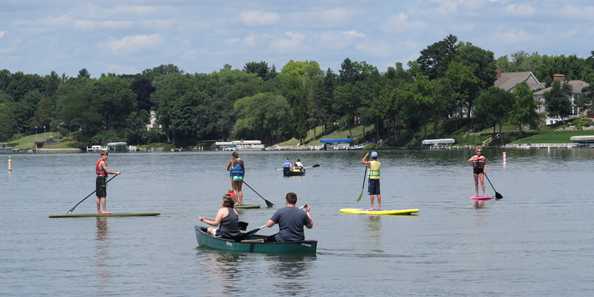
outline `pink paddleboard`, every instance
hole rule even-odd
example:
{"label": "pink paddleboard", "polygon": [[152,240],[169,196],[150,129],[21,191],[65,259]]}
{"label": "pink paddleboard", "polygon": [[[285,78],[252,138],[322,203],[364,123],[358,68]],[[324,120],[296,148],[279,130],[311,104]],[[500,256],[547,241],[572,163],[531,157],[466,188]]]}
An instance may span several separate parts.
{"label": "pink paddleboard", "polygon": [[473,195],[469,198],[475,201],[487,201],[493,199],[493,197],[492,196],[482,195]]}

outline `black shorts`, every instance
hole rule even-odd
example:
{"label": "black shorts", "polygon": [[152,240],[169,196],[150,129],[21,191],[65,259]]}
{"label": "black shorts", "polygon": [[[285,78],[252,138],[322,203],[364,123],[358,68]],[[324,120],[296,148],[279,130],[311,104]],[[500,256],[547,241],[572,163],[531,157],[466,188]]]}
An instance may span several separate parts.
{"label": "black shorts", "polygon": [[368,191],[369,195],[377,195],[381,194],[380,187],[380,180],[378,179],[369,179],[368,186]]}
{"label": "black shorts", "polygon": [[484,169],[482,168],[473,168],[473,172],[475,175],[482,174],[484,173]]}
{"label": "black shorts", "polygon": [[106,186],[107,188],[106,181],[106,177],[102,176],[97,176],[96,181],[96,196],[99,197],[106,197],[107,195],[107,191]]}

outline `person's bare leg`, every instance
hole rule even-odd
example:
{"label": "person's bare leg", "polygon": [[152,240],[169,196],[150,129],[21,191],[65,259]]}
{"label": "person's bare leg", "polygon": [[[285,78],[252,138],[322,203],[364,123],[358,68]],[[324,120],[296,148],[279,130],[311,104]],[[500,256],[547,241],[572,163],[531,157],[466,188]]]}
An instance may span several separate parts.
{"label": "person's bare leg", "polygon": [[105,214],[111,214],[111,212],[107,211],[107,205],[106,207],[107,203],[107,199],[106,197],[102,197],[101,202],[101,206],[102,212],[100,213]]}
{"label": "person's bare leg", "polygon": [[484,196],[486,192],[485,189],[485,178],[484,174],[481,174],[480,177],[480,183],[483,194]]}
{"label": "person's bare leg", "polygon": [[478,186],[479,182],[479,178],[477,174],[475,174],[473,175],[474,179],[475,193],[476,196],[479,196],[479,188]]}
{"label": "person's bare leg", "polygon": [[102,213],[101,208],[100,197],[97,197],[96,200],[97,213],[100,214]]}
{"label": "person's bare leg", "polygon": [[370,210],[374,210],[374,205],[375,195],[370,195],[370,203],[371,205]]}
{"label": "person's bare leg", "polygon": [[381,210],[382,208],[382,198],[381,194],[378,194],[377,197],[378,206],[378,210]]}

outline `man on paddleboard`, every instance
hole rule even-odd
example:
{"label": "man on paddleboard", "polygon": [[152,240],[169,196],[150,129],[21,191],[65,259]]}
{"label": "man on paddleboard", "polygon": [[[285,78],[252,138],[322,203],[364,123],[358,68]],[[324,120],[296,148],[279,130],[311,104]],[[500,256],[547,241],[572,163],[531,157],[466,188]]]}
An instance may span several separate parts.
{"label": "man on paddleboard", "polygon": [[239,154],[236,152],[232,152],[232,158],[227,162],[226,169],[230,173],[231,183],[232,188],[235,192],[236,200],[236,204],[242,204],[243,200],[243,194],[242,189],[243,181],[245,174],[245,166],[244,161],[239,158]]}
{"label": "man on paddleboard", "polygon": [[111,212],[108,212],[106,208],[107,190],[107,183],[106,179],[109,174],[118,175],[121,173],[112,169],[108,168],[107,164],[108,158],[108,151],[102,150],[100,153],[100,158],[96,162],[96,197],[97,214],[111,214]]}
{"label": "man on paddleboard", "polygon": [[[377,197],[378,206],[377,210],[380,210],[382,207],[382,198],[380,188],[380,174],[381,164],[378,159],[378,153],[373,150],[370,154],[366,153],[362,159],[361,162],[364,166],[368,167],[368,192],[369,194],[371,207],[370,210],[376,210],[374,206],[374,202],[376,195]],[[372,157],[370,161],[368,157]]]}
{"label": "man on paddleboard", "polygon": [[309,229],[313,228],[313,220],[311,214],[311,207],[306,204],[302,209],[296,207],[297,201],[297,195],[292,192],[286,193],[286,207],[281,209],[277,210],[264,226],[269,228],[276,224],[279,224],[279,232],[274,237],[275,240],[279,242],[296,242],[305,240],[304,230],[304,226]]}
{"label": "man on paddleboard", "polygon": [[485,186],[484,182],[485,178],[485,168],[487,161],[487,159],[482,153],[481,149],[478,145],[475,149],[475,155],[468,159],[468,162],[472,165],[473,169],[473,175],[474,179],[475,191],[476,196],[479,196],[479,183],[482,190],[483,196],[485,193]]}

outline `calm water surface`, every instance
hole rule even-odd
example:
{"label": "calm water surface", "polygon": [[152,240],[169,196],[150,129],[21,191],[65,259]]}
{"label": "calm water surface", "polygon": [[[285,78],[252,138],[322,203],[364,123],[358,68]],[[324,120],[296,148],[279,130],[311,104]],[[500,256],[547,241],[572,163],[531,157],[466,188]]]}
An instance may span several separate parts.
{"label": "calm water surface", "polygon": [[[473,193],[471,169],[465,162],[469,152],[457,151],[440,152],[402,151],[381,153],[384,208],[421,208],[420,215],[415,217],[378,217],[339,215],[337,209],[345,207],[368,207],[367,198],[355,203],[362,181],[363,168],[357,163],[361,153],[242,153],[248,169],[246,180],[280,208],[286,191],[297,191],[301,204],[308,201],[313,207],[315,228],[307,232],[306,237],[319,240],[317,257],[287,257],[256,254],[233,254],[197,249],[193,228],[199,215],[214,216],[221,195],[228,188],[228,177],[223,169],[228,153],[112,154],[110,165],[124,172],[108,186],[109,206],[112,211],[161,211],[161,217],[92,219],[47,219],[48,214],[63,212],[94,189],[94,155],[13,155],[14,173],[6,172],[7,155],[0,155],[0,296],[281,296],[594,296],[594,290],[594,202],[592,198],[594,154],[593,150],[509,151],[507,163],[503,163],[500,151],[487,151],[491,163],[488,169],[496,188],[506,197],[475,210],[467,197]],[[285,156],[303,159],[308,166],[319,162],[320,167],[309,170],[305,177],[283,178],[277,169]],[[240,216],[254,228],[264,223],[274,210],[243,210]],[[94,212],[94,199],[88,199],[76,212]],[[246,192],[246,202],[265,204],[250,192]],[[272,234],[275,230],[264,230],[262,234]]]}

